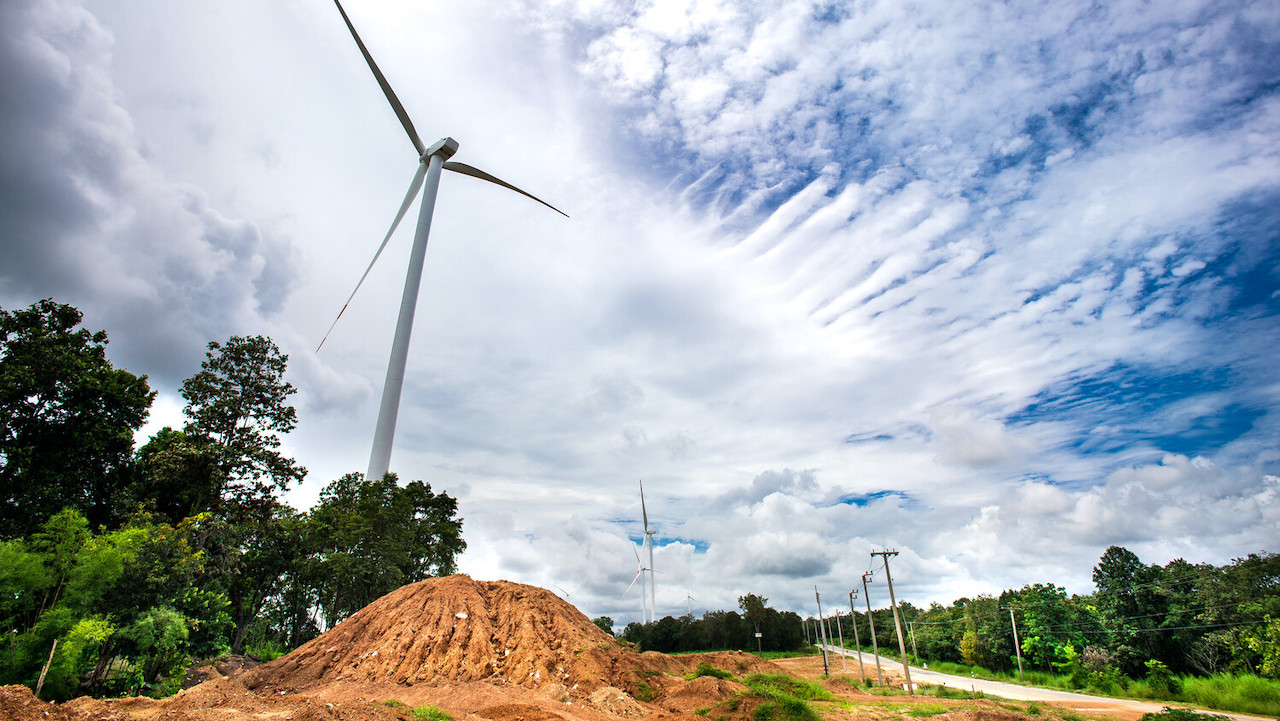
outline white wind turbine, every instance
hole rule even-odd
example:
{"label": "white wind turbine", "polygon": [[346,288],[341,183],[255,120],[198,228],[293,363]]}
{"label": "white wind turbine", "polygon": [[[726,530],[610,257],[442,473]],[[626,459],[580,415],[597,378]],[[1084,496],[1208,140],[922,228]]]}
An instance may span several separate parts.
{"label": "white wind turbine", "polygon": [[404,199],[382,243],[326,335],[326,339],[362,284],[421,189],[423,195],[384,386],[366,480],[380,480],[388,471],[410,340],[428,237],[442,169],[478,178],[524,195],[567,217],[565,213],[536,197],[479,169],[460,163],[447,161],[458,150],[458,143],[448,136],[427,148],[420,140],[405,110],[359,36],[339,0],[335,0],[338,9],[375,78],[418,153],[419,165]]}
{"label": "white wind turbine", "polygon": [[642,604],[642,614],[641,619],[642,623],[649,623],[649,613],[647,608],[644,590],[645,582],[642,575],[648,570],[644,565],[639,554],[632,545],[632,549],[637,561],[637,571],[635,576],[632,581],[624,592],[624,598],[634,585],[638,579],[641,583],[641,588],[640,597]]}
{"label": "white wind turbine", "polygon": [[648,569],[650,582],[649,584],[651,607],[651,621],[656,621],[656,593],[655,588],[656,584],[654,574],[654,537],[655,531],[650,530],[647,519],[647,511],[645,507],[643,492],[643,484],[641,479],[640,484],[640,495],[642,506],[642,515],[645,538],[645,542],[648,546],[649,560],[649,565]]}

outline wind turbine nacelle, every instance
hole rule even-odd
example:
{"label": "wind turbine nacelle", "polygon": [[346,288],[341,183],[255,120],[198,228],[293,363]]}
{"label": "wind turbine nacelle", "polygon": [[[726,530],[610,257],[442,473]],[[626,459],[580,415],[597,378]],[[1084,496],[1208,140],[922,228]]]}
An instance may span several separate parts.
{"label": "wind turbine nacelle", "polygon": [[459,143],[450,137],[445,137],[440,140],[425,150],[422,156],[425,159],[439,154],[445,160],[453,156],[457,151],[459,147]]}

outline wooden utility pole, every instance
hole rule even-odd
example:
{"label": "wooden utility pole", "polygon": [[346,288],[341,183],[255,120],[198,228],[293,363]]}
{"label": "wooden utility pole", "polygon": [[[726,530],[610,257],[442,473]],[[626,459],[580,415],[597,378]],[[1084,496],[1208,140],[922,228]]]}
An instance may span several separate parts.
{"label": "wooden utility pole", "polygon": [[881,552],[871,552],[872,557],[878,555],[883,556],[886,577],[895,624],[896,632],[899,644],[906,684],[909,695],[915,695],[910,675],[900,617],[893,591],[891,576],[889,569],[889,558],[898,555],[897,551],[886,550]]}
{"label": "wooden utility pole", "polygon": [[822,635],[822,644],[824,671],[824,675],[829,676],[830,674],[827,653],[827,640],[819,593],[815,584],[815,597],[818,607],[818,615],[819,629]]}
{"label": "wooden utility pole", "polygon": [[876,664],[878,682],[880,686],[884,685],[883,677],[881,667],[880,658],[878,654],[878,642],[876,636],[871,606],[869,598],[869,593],[866,587],[872,577],[872,573],[865,573],[863,576],[864,594],[868,610],[868,618],[870,631],[873,644],[873,654]]}
{"label": "wooden utility pole", "polygon": [[1020,650],[1020,646],[1014,613],[1014,606],[1002,607],[1003,609],[1009,610],[1014,634],[1015,648],[1017,656],[1019,669],[1019,679],[1023,681],[1023,664]]}
{"label": "wooden utility pole", "polygon": [[865,667],[864,669],[856,617],[856,612],[854,609],[854,599],[856,596],[856,589],[852,589],[849,594],[851,613],[851,622],[855,637],[855,646],[857,649],[861,680],[865,684],[866,680]]}

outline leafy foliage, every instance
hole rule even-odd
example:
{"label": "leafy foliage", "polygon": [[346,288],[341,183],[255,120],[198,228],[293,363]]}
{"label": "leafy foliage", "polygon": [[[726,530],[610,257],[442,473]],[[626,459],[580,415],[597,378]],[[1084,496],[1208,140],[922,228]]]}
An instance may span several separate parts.
{"label": "leafy foliage", "polygon": [[116,521],[115,494],[127,482],[133,445],[133,434],[145,422],[154,393],[144,377],[114,368],[106,358],[107,333],[79,328],[83,314],[73,307],[45,299],[25,309],[10,312],[0,309],[0,538],[22,537],[36,531],[43,522],[65,507],[75,508],[95,526]]}
{"label": "leafy foliage", "polygon": [[144,378],[114,369],[105,358],[106,333],[79,329],[80,312],[47,299],[17,313],[0,310],[0,496],[0,617],[11,647],[0,658],[0,683],[35,683],[47,659],[50,665],[41,694],[64,699],[77,694],[171,693],[187,663],[244,648],[247,642],[280,653],[319,633],[318,614],[331,624],[402,583],[454,571],[456,555],[464,548],[455,500],[418,480],[401,487],[393,475],[367,484],[355,473],[328,486],[313,514],[301,513],[281,502],[277,495],[304,478],[306,469],[280,452],[281,437],[296,425],[296,411],[287,403],[295,388],[284,380],[287,358],[268,338],[254,335],[211,344],[201,370],[181,385],[188,421],[182,430],[162,429],[134,454],[132,440],[154,396]]}

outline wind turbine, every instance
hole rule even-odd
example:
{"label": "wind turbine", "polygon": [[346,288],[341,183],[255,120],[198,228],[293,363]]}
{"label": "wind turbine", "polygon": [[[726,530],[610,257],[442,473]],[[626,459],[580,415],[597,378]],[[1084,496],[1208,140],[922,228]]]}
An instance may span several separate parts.
{"label": "wind turbine", "polygon": [[623,595],[625,598],[638,579],[641,583],[641,588],[640,597],[642,604],[642,613],[641,620],[644,624],[649,622],[645,599],[643,574],[647,570],[643,564],[640,555],[632,545],[631,548],[637,560],[637,571],[635,576]]}
{"label": "wind turbine", "polygon": [[420,190],[423,195],[384,386],[366,480],[380,480],[388,471],[404,378],[409,344],[420,284],[425,252],[442,169],[448,170],[490,182],[530,198],[567,217],[565,213],[527,192],[474,167],[461,163],[449,161],[459,147],[456,141],[447,136],[427,148],[420,139],[407,113],[362,41],[339,1],[335,0],[335,4],[365,60],[418,154],[419,164],[408,191],[385,237],[370,263],[325,336],[326,339],[366,278]]}
{"label": "wind turbine", "polygon": [[651,619],[656,622],[656,581],[654,575],[654,537],[655,532],[649,528],[647,518],[647,511],[645,507],[642,480],[640,480],[640,495],[642,506],[642,516],[644,528],[645,540],[648,546],[649,560],[649,566],[651,613]]}

